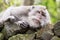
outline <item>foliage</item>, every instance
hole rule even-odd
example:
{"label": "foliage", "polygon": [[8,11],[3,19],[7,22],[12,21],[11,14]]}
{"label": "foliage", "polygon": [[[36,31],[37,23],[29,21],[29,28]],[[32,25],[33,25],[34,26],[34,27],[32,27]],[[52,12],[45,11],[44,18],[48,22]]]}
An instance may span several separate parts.
{"label": "foliage", "polygon": [[0,11],[4,10],[10,6],[15,5],[13,6],[17,6],[21,4],[21,0],[0,0]]}

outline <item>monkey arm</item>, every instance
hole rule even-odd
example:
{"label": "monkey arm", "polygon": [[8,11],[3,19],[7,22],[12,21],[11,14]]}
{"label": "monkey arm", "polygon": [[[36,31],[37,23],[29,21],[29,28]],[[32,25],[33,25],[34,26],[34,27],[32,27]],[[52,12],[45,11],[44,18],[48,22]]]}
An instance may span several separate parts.
{"label": "monkey arm", "polygon": [[9,22],[13,22],[17,19],[13,16],[9,16],[8,19],[7,17],[5,21],[4,19],[4,22],[8,21]]}
{"label": "monkey arm", "polygon": [[4,23],[8,21],[9,22],[14,22],[15,18],[14,16],[10,16],[4,19],[2,17],[0,20],[0,27],[3,27]]}

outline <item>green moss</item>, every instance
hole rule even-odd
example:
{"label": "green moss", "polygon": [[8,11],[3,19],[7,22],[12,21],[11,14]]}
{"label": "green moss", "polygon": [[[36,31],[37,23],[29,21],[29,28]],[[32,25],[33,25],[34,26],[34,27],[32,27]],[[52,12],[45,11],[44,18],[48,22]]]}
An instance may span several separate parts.
{"label": "green moss", "polygon": [[4,36],[1,32],[0,35],[0,40],[3,40]]}

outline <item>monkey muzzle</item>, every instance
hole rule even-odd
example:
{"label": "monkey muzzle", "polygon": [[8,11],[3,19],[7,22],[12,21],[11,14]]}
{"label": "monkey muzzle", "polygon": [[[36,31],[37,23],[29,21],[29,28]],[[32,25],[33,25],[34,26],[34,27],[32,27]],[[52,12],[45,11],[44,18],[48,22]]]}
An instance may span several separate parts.
{"label": "monkey muzzle", "polygon": [[33,19],[33,20],[36,24],[40,24],[40,21],[37,19]]}

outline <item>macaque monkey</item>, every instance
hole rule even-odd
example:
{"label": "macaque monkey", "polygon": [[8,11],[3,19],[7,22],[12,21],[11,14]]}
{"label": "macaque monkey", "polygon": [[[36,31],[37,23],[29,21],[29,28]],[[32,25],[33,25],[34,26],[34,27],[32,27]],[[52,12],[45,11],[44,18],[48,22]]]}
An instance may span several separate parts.
{"label": "macaque monkey", "polygon": [[27,24],[25,23],[29,24],[29,26],[33,28],[37,28],[41,26],[43,27],[43,25],[45,25],[49,23],[50,23],[50,16],[45,6],[25,6],[13,7],[14,6],[10,7],[6,10],[4,12],[1,18],[0,19],[0,24],[2,24],[6,21],[9,20],[13,23],[17,23],[15,24],[20,25],[20,23],[24,24],[23,23]]}

